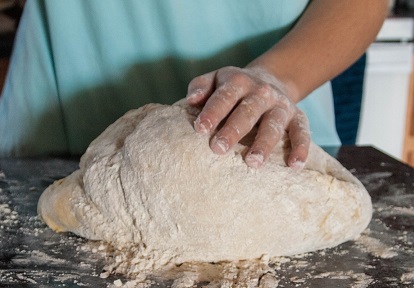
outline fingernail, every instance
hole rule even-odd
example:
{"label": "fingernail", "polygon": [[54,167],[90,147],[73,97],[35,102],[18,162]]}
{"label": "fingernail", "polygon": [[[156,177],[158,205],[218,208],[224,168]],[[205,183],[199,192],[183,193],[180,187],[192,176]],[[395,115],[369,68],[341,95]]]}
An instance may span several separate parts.
{"label": "fingernail", "polygon": [[194,123],[195,130],[199,133],[204,135],[205,134],[209,134],[211,130],[212,126],[211,122],[209,120],[205,120],[201,121],[200,118],[197,118]]}
{"label": "fingernail", "polygon": [[229,147],[228,140],[224,138],[220,137],[215,137],[212,139],[212,143],[211,147],[214,153],[221,155],[226,154],[229,149]]}
{"label": "fingernail", "polygon": [[262,166],[264,162],[264,156],[262,152],[260,151],[251,151],[253,152],[249,152],[247,156],[246,154],[245,160],[248,166],[254,168],[258,168]]}
{"label": "fingernail", "polygon": [[298,171],[300,171],[304,168],[305,164],[303,161],[296,160],[296,161],[292,163],[290,167],[295,170]]}

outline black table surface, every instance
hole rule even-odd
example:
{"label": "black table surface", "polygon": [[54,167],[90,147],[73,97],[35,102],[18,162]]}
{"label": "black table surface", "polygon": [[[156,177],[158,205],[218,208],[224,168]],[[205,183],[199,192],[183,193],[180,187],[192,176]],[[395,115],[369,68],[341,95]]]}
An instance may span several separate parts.
{"label": "black table surface", "polygon": [[[287,257],[276,273],[280,279],[278,287],[414,287],[414,169],[392,158],[372,147],[343,146],[339,148],[325,148],[327,152],[334,156],[364,184],[371,195],[374,207],[373,219],[368,228],[361,237],[333,248],[293,257]],[[128,280],[116,274],[102,279],[100,275],[106,262],[104,254],[99,252],[99,243],[93,243],[69,233],[54,233],[39,220],[36,213],[37,201],[43,190],[55,180],[66,176],[78,167],[78,159],[47,158],[35,159],[0,159],[0,287],[111,287],[118,279],[124,282]],[[169,287],[164,283],[157,283],[153,287]]]}

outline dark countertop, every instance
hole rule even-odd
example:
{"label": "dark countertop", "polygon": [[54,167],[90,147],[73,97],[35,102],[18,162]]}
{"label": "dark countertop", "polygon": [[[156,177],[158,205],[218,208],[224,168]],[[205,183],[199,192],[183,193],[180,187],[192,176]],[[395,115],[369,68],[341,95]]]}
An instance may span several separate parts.
{"label": "dark countertop", "polygon": [[[374,206],[373,219],[369,227],[359,239],[345,243],[337,247],[294,257],[286,257],[276,272],[279,278],[279,287],[414,287],[414,169],[390,157],[371,147],[361,147],[345,146],[338,149],[332,148],[327,150],[364,183],[372,198]],[[125,282],[124,278],[115,275],[104,279],[99,277],[106,262],[104,254],[100,252],[99,243],[88,241],[68,233],[56,234],[37,219],[36,207],[38,199],[43,190],[55,180],[64,177],[77,168],[79,159],[0,159],[0,287],[110,287],[118,279]],[[168,287],[171,285],[159,283],[156,287]]]}

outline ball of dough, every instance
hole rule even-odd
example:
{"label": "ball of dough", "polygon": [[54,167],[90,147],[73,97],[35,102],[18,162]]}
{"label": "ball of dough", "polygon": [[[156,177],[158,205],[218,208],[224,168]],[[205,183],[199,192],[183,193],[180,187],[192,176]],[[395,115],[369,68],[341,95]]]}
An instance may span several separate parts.
{"label": "ball of dough", "polygon": [[[286,166],[285,159],[289,150],[289,141],[281,141],[275,149],[266,165],[259,169],[249,168],[242,159],[247,147],[239,143],[225,156],[215,155],[209,147],[209,137],[195,132],[192,126],[198,111],[183,104],[170,106],[155,104],[150,104],[136,110],[130,111],[105,130],[89,147],[80,162],[80,169],[64,179],[56,182],[43,192],[38,205],[39,216],[55,231],[70,231],[86,238],[111,242],[120,247],[134,245],[166,257],[173,262],[237,260],[258,258],[265,254],[272,256],[284,256],[335,246],[355,237],[366,228],[371,218],[372,208],[369,195],[360,182],[337,161],[315,145],[311,145],[304,171],[298,172]],[[246,139],[242,143],[248,145],[250,140]]]}

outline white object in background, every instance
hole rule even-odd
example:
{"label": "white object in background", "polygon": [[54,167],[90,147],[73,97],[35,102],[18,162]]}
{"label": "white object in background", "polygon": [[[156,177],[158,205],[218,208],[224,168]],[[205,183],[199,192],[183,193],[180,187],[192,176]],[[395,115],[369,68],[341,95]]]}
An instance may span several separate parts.
{"label": "white object in background", "polygon": [[392,18],[386,20],[378,36],[377,40],[388,41],[394,41],[398,40],[401,42],[377,42],[372,44],[367,51],[367,60],[360,122],[357,139],[357,145],[372,145],[382,150],[386,153],[398,159],[402,158],[408,95],[409,91],[410,75],[412,68],[412,63],[413,45],[406,42],[413,38],[413,19],[409,18]]}
{"label": "white object in background", "polygon": [[392,41],[405,42],[409,41],[413,39],[413,31],[414,27],[412,18],[387,18],[377,36],[375,41]]}

